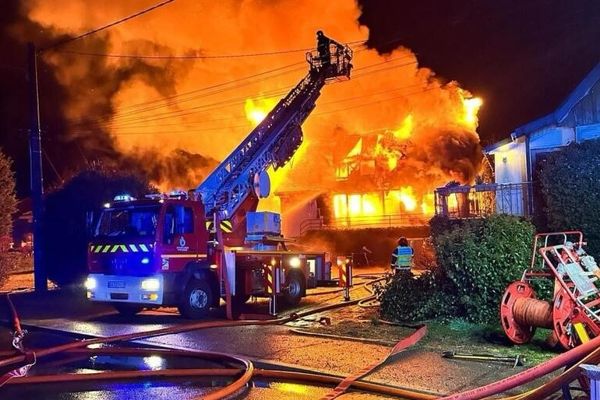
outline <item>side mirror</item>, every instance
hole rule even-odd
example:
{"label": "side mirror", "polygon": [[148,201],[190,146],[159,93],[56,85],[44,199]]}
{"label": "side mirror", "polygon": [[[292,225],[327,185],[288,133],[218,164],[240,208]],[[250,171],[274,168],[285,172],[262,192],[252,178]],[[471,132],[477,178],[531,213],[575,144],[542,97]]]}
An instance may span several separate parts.
{"label": "side mirror", "polygon": [[86,214],[86,223],[85,227],[86,229],[86,233],[90,238],[93,234],[94,228],[94,223],[95,215],[94,211],[87,211]]}

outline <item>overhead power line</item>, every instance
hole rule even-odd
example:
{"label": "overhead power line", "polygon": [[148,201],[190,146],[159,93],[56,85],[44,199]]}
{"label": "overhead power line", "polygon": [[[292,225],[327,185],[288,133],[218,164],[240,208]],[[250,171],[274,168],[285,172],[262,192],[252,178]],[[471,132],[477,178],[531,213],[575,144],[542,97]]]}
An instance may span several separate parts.
{"label": "overhead power line", "polygon": [[[166,110],[172,103],[163,103],[119,113],[109,121],[99,122],[102,127],[117,129],[154,125],[157,121],[161,121],[193,115],[202,115],[211,111],[220,110],[243,104],[249,97],[254,100],[283,95],[294,85],[267,91],[259,95],[253,94],[245,95],[197,105],[177,110]],[[355,69],[356,74],[348,83],[369,75],[392,69],[417,64],[414,60],[389,67],[370,70],[375,67],[412,57],[402,56],[371,64]],[[200,93],[182,100],[178,98],[177,105],[193,100],[221,93],[230,90],[257,83],[295,70],[294,69],[262,78],[257,81],[248,81],[232,87],[221,88],[230,82],[214,85],[209,88],[220,88],[207,93]],[[91,123],[88,121],[72,122],[71,127],[84,129]],[[151,111],[156,111],[149,115],[143,115]],[[244,81],[244,78],[232,82]],[[195,90],[201,92],[206,88]],[[171,97],[179,97],[177,94]],[[228,120],[228,117],[220,120]]]}
{"label": "overhead power line", "polygon": [[[305,52],[314,50],[314,46],[310,48],[290,49],[268,51],[251,53],[229,54],[199,54],[177,55],[161,55],[127,54],[105,53],[89,52],[70,50],[62,50],[57,52],[84,56],[95,57],[117,58],[136,59],[179,59],[183,60],[188,59],[221,59],[242,58],[246,58],[268,56]],[[364,43],[365,39],[355,41],[346,43],[350,45],[361,43]]]}
{"label": "overhead power line", "polygon": [[[263,82],[276,77],[303,69],[303,67],[296,68],[286,71],[283,70],[303,64],[303,62],[297,62],[292,64],[287,65],[255,74],[190,91],[181,93],[167,97],[163,97],[123,107],[117,113],[112,116],[112,120],[117,120],[126,115],[137,114],[144,111],[151,111],[169,106],[171,100],[177,99],[177,104],[179,104],[203,97],[210,96],[252,84]],[[382,62],[372,64],[354,69],[354,73],[367,69],[399,60],[405,59],[410,57],[403,56],[386,60]],[[281,89],[291,89],[295,85],[291,85]],[[154,107],[148,108],[144,106],[155,105]],[[261,77],[253,81],[252,79]],[[275,72],[279,73],[270,75]],[[208,91],[210,93],[203,93]]]}
{"label": "overhead power line", "polygon": [[[162,99],[150,101],[155,105],[118,113],[108,121],[102,123],[103,126],[117,128],[163,120],[173,118],[204,113],[218,109],[222,109],[244,103],[247,98],[252,97],[262,98],[285,94],[290,89],[294,86],[280,88],[263,93],[257,97],[255,94],[221,100],[214,102],[202,104],[174,111],[165,109],[173,104],[161,102]],[[177,105],[193,100],[217,94],[252,84],[258,83],[295,70],[293,69],[278,74],[269,76],[253,81],[245,81],[245,78],[212,86],[187,93],[201,92],[209,88],[218,88],[218,90],[214,90],[207,93],[200,93],[184,99],[179,98],[180,95],[171,96],[171,98],[178,97]],[[360,79],[361,77],[387,70],[415,64],[414,61],[398,64],[391,67],[383,68],[367,71],[371,68],[410,58],[406,56],[402,56],[371,64],[355,69],[356,74],[350,82]],[[229,87],[223,87],[230,83],[242,81],[241,84]],[[90,122],[84,122],[82,123],[75,123],[71,126],[85,125]],[[144,115],[146,112],[157,111],[150,115]],[[256,77],[264,73],[251,76]],[[161,104],[155,104],[158,100]],[[278,70],[287,68],[283,67]]]}
{"label": "overhead power line", "polygon": [[40,51],[44,51],[57,48],[65,45],[74,41],[78,40],[96,33],[110,28],[132,19],[142,15],[173,2],[174,0],[165,0],[160,3],[130,15],[103,26],[84,33],[79,35],[75,37],[68,38],[53,44],[40,50]]}
{"label": "overhead power line", "polygon": [[[211,127],[199,129],[189,130],[161,131],[159,132],[144,132],[140,131],[132,132],[118,132],[114,134],[115,136],[146,135],[180,134],[203,133],[236,129],[248,128],[247,124],[243,125],[227,126],[215,127]],[[360,104],[353,106],[315,113],[314,116],[318,116],[337,113],[349,110],[371,106],[402,98],[419,95],[432,90],[439,89],[439,87],[433,87],[404,94],[400,96],[396,96],[389,98]]]}
{"label": "overhead power line", "polygon": [[[125,132],[121,131],[114,134],[115,136],[146,135],[179,134],[202,133],[235,129],[248,128],[248,124],[244,124],[242,125],[207,127],[196,129],[174,130],[154,132],[144,132],[142,127],[123,127],[126,129],[138,129],[140,130]],[[357,104],[352,106],[316,112],[314,116],[333,114],[359,108],[367,107],[384,103],[402,98],[410,97],[422,94],[434,90],[439,89],[443,86],[437,85],[379,100],[371,101]],[[242,119],[242,117],[226,119],[232,122]],[[412,85],[397,89],[408,89],[416,85]],[[345,100],[340,100],[327,103],[330,104],[341,102]],[[375,95],[383,94],[384,92],[370,94]],[[359,96],[362,97],[367,97],[371,95]],[[387,92],[392,92],[396,90],[391,90]]]}

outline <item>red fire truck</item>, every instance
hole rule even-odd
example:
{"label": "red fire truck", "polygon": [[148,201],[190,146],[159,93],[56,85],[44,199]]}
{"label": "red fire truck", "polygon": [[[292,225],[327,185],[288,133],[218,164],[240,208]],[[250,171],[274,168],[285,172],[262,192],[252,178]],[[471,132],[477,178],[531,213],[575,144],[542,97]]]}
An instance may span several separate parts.
{"label": "red fire truck", "polygon": [[275,300],[278,294],[288,303],[297,304],[309,288],[314,287],[321,281],[330,281],[330,270],[325,254],[288,251],[281,233],[280,214],[256,211],[259,199],[269,195],[270,185],[266,171],[284,166],[291,158],[303,140],[301,125],[314,108],[321,89],[327,82],[350,78],[352,50],[333,41],[328,52],[319,54],[308,53],[309,72],[222,163],[192,192],[167,195],[150,195],[142,200],[120,195],[100,213],[88,251],[89,276],[86,281],[87,296],[91,301],[111,303],[120,313],[132,315],[147,307],[176,306],[185,317],[200,318],[219,303],[222,297],[228,300],[228,311],[245,302],[252,296],[268,296]]}

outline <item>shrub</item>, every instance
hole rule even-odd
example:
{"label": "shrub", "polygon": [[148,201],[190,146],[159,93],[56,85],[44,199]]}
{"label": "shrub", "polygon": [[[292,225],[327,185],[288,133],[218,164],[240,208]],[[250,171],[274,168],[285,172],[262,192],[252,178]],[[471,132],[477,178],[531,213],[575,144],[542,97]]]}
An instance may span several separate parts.
{"label": "shrub", "polygon": [[9,274],[19,273],[32,271],[33,267],[32,258],[24,253],[16,252],[0,252],[0,286],[4,284]]}
{"label": "shrub", "polygon": [[541,195],[548,226],[552,230],[558,231],[567,230],[582,230],[589,242],[588,250],[593,256],[600,256],[600,207],[598,207],[597,195],[600,191],[600,147],[600,140],[591,140],[580,144],[573,144],[561,150],[549,154],[545,162],[541,163],[538,173]]}
{"label": "shrub", "polygon": [[436,318],[441,319],[447,319],[456,313],[456,305],[453,297],[448,298],[442,288],[444,284],[435,273],[427,272],[415,278],[411,273],[400,273],[394,276],[390,275],[385,285],[378,286],[375,292],[381,303],[381,313],[384,317],[396,320],[413,322]]}
{"label": "shrub", "polygon": [[501,297],[507,285],[520,277],[529,262],[534,229],[531,223],[512,216],[502,215],[495,215],[488,218],[464,221],[460,224],[448,224],[446,228],[437,230],[437,235],[434,239],[438,266],[429,274],[425,274],[415,279],[404,277],[394,277],[380,296],[382,314],[388,318],[407,321],[415,321],[423,319],[460,317],[473,322],[496,322],[498,318],[498,308]]}
{"label": "shrub", "polygon": [[472,322],[495,322],[498,317],[498,309],[501,296],[509,283],[520,278],[529,263],[534,229],[531,223],[506,215],[495,215],[488,218],[468,221],[464,226],[449,231],[438,238],[436,245],[436,251],[441,272],[445,275],[449,284],[450,293],[457,297],[461,316]]}
{"label": "shrub", "polygon": [[88,212],[96,210],[104,203],[111,201],[117,194],[128,193],[135,197],[141,197],[152,190],[147,181],[140,177],[132,174],[106,171],[84,171],[75,176],[61,188],[47,195],[45,199],[45,209],[43,223],[43,250],[42,255],[44,264],[48,272],[48,278],[59,286],[80,282],[87,271],[87,245],[89,237],[86,227],[86,217]]}
{"label": "shrub", "polygon": [[429,222],[431,238],[434,243],[442,234],[451,230],[454,228],[457,228],[463,225],[463,220],[457,219],[450,219],[446,217],[437,215],[433,217]]}
{"label": "shrub", "polygon": [[12,216],[16,210],[15,183],[14,177],[11,168],[11,160],[0,151],[0,237],[9,237],[12,232]]}

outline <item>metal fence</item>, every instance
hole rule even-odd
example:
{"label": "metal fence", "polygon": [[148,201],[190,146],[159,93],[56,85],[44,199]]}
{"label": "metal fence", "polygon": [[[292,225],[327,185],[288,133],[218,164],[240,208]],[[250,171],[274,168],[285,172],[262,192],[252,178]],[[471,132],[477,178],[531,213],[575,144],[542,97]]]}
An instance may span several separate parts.
{"label": "metal fence", "polygon": [[475,218],[493,214],[506,214],[522,216],[532,216],[532,186],[530,181],[522,183],[500,184],[481,184],[472,186],[460,185],[442,187],[435,190],[435,203],[436,215],[446,216],[450,218]]}

